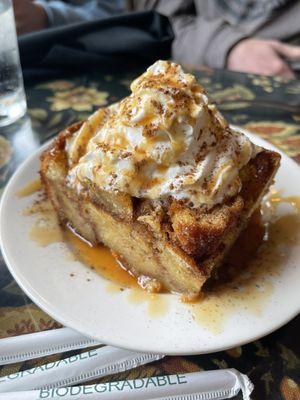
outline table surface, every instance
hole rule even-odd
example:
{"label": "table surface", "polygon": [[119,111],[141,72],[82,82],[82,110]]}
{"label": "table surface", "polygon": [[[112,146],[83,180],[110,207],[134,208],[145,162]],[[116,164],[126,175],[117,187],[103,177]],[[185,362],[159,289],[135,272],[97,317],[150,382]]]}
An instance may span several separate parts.
{"label": "table surface", "polygon": [[[103,75],[95,72],[87,75],[73,76],[66,79],[39,83],[26,89],[28,101],[28,117],[8,128],[0,130],[0,195],[10,177],[22,160],[42,144],[66,126],[77,120],[84,119],[96,108],[116,101],[128,94],[130,81],[140,72],[136,71],[118,75]],[[281,79],[202,68],[195,72],[202,83],[230,123],[242,126],[270,141],[300,163],[300,80],[286,81]],[[254,399],[271,399],[300,400],[300,347],[299,343],[300,319],[299,316],[284,327],[262,339],[244,346],[213,354],[184,357],[167,357],[163,360],[116,376],[99,379],[94,382],[103,382],[127,378],[128,379],[165,374],[181,373],[222,368],[235,368],[249,376],[255,384]],[[57,328],[61,326],[36,306],[22,291],[11,276],[0,254],[0,338]],[[0,367],[0,376],[66,357],[69,353],[62,354],[8,366]]]}

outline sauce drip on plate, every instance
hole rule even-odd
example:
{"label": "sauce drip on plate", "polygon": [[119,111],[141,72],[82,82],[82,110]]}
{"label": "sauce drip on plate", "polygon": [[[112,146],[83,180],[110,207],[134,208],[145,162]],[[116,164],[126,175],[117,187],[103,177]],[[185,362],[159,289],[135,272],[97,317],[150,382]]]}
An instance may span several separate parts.
{"label": "sauce drip on plate", "polygon": [[[64,238],[77,258],[79,260],[93,269],[103,277],[121,286],[128,287],[139,288],[136,279],[125,270],[120,262],[118,262],[109,249],[105,246],[100,244],[95,246],[92,246],[69,228],[64,231]],[[111,290],[112,292],[112,286],[110,286]]]}
{"label": "sauce drip on plate", "polygon": [[36,180],[29,181],[27,184],[18,191],[16,193],[17,196],[20,197],[25,197],[30,195],[33,194],[41,189],[41,183],[40,179],[36,179]]}
{"label": "sauce drip on plate", "polygon": [[[225,324],[235,312],[245,312],[260,316],[264,305],[271,297],[274,289],[274,280],[279,277],[286,260],[290,253],[300,242],[300,215],[299,211],[300,197],[294,196],[282,197],[280,193],[273,190],[262,207],[265,221],[262,221],[260,211],[254,214],[248,226],[231,250],[224,264],[216,276],[207,283],[204,289],[204,294],[194,303],[183,304],[184,308],[188,306],[192,316],[202,327],[215,334],[223,330]],[[58,223],[56,215],[49,201],[42,198],[24,211],[25,215],[35,215],[36,217],[29,233],[30,238],[40,245],[46,246],[55,242],[65,242],[75,258],[91,268],[108,280],[107,291],[113,294],[127,289],[126,296],[127,301],[134,304],[147,304],[147,314],[152,317],[161,317],[167,313],[169,308],[168,295],[159,293],[148,293],[140,288],[135,278],[127,272],[109,249],[102,245],[92,246],[69,229],[62,230]],[[277,216],[277,208],[282,204],[288,203],[293,211],[281,216]],[[27,195],[32,195],[33,191],[27,190]]]}
{"label": "sauce drip on plate", "polygon": [[166,294],[156,293],[149,293],[144,290],[138,289],[131,289],[126,299],[131,303],[138,304],[146,302],[147,304],[147,312],[150,317],[161,317],[165,315],[168,311],[169,307]]}
{"label": "sauce drip on plate", "polygon": [[[276,217],[277,207],[283,203],[288,203],[297,211],[294,195],[289,202],[290,197],[280,197],[278,193],[272,192],[263,207],[265,213],[269,219],[263,224],[259,222],[259,214],[254,215],[248,226],[232,248],[224,264],[220,270],[217,279],[211,280],[205,288],[205,294],[196,304],[192,304],[194,318],[205,328],[216,334],[222,331],[226,322],[233,313],[243,311],[256,315],[260,315],[264,305],[269,300],[273,293],[275,280],[279,278],[280,274],[291,251],[300,244],[300,214],[295,212]],[[299,201],[300,197],[295,197]]]}

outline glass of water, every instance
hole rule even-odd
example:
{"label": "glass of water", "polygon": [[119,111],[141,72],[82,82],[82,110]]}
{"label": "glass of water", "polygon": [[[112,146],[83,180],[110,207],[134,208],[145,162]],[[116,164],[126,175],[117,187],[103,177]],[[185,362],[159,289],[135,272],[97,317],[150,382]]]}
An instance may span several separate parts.
{"label": "glass of water", "polygon": [[26,111],[26,101],[23,82],[22,72],[20,64],[18,45],[12,2],[11,0],[0,0],[0,127],[8,125],[15,121],[24,115]]}

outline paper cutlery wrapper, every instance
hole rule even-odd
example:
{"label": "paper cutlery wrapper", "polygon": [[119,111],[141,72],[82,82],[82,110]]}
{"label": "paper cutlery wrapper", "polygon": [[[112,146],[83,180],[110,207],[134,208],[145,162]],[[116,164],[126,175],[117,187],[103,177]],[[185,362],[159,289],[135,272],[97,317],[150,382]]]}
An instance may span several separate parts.
{"label": "paper cutlery wrapper", "polygon": [[62,328],[22,335],[6,338],[0,340],[0,365],[5,365],[24,361],[42,357],[49,355],[61,353],[74,350],[81,349],[101,344],[93,339],[90,339],[75,331],[69,328]]}
{"label": "paper cutlery wrapper", "polygon": [[117,348],[109,346],[105,346],[97,348],[46,364],[5,376],[0,377],[0,397],[3,392],[21,391],[48,388],[55,388],[74,385],[101,377],[129,370],[137,367],[160,359],[164,357],[163,355],[136,353],[132,351]]}
{"label": "paper cutlery wrapper", "polygon": [[162,376],[101,384],[92,385],[42,389],[38,390],[4,393],[0,393],[0,400],[38,400],[42,399],[87,400],[92,400],[96,399],[105,400],[189,400],[211,400],[232,398],[242,391],[243,399],[248,400],[253,389],[253,386],[248,377],[233,369],[224,369],[226,370],[207,371],[184,374]]}

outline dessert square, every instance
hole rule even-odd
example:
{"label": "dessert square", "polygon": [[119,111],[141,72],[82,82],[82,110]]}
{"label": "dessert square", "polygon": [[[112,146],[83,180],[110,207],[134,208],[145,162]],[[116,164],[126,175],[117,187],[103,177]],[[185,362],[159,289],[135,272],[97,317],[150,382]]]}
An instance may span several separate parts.
{"label": "dessert square", "polygon": [[102,243],[109,247],[127,270],[135,276],[141,286],[150,291],[168,290],[192,298],[198,296],[204,284],[222,263],[228,252],[245,227],[272,183],[280,162],[279,154],[254,145],[247,137],[231,128],[208,97],[193,75],[185,73],[179,65],[166,61],[158,61],[132,83],[130,95],[119,102],[108,107],[97,110],[88,120],[75,124],[61,132],[50,147],[42,155],[40,172],[43,184],[63,226],[69,226],[92,245]]}

